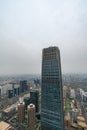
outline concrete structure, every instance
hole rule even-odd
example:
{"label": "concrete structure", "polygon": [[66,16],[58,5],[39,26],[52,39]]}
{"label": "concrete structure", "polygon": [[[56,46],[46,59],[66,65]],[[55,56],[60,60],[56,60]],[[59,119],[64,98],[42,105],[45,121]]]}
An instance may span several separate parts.
{"label": "concrete structure", "polygon": [[87,125],[85,121],[85,118],[81,115],[80,114],[77,118],[78,130],[87,130]]}
{"label": "concrete structure", "polygon": [[14,106],[10,106],[8,107],[2,111],[2,117],[5,117],[7,119],[11,118],[16,112],[16,107]]}
{"label": "concrete structure", "polygon": [[51,47],[43,49],[42,56],[42,80],[41,97],[41,130],[64,130],[64,124],[63,107],[63,92],[62,83],[61,66],[60,55],[60,51],[58,47]]}
{"label": "concrete structure", "polygon": [[11,125],[3,121],[1,121],[0,124],[0,130],[15,130]]}
{"label": "concrete structure", "polygon": [[75,90],[74,89],[70,89],[70,98],[74,98],[75,100]]}
{"label": "concrete structure", "polygon": [[27,108],[28,118],[28,124],[29,130],[34,130],[35,128],[35,105],[34,104],[30,104],[30,106],[29,104]]}
{"label": "concrete structure", "polygon": [[77,117],[79,114],[79,110],[74,108],[73,108],[71,112],[72,116],[71,115],[72,119],[72,123],[76,123],[77,121]]}
{"label": "concrete structure", "polygon": [[7,84],[0,86],[1,94],[2,97],[5,93],[6,95],[8,91],[10,89],[12,89],[12,85],[10,84]]}
{"label": "concrete structure", "polygon": [[82,121],[78,122],[78,130],[87,130],[87,124],[84,122],[80,122]]}
{"label": "concrete structure", "polygon": [[80,90],[80,94],[82,98],[82,101],[87,102],[87,92],[82,89],[78,89]]}
{"label": "concrete structure", "polygon": [[77,122],[80,121],[81,122],[85,122],[85,118],[81,115],[77,116]]}
{"label": "concrete structure", "polygon": [[70,116],[65,115],[67,116],[64,117],[65,123],[65,128],[70,129],[71,123]]}
{"label": "concrete structure", "polygon": [[19,105],[18,103],[18,121],[19,123],[23,123],[25,119],[25,103],[23,101],[20,101]]}
{"label": "concrete structure", "polygon": [[66,98],[67,86],[63,86],[63,98]]}

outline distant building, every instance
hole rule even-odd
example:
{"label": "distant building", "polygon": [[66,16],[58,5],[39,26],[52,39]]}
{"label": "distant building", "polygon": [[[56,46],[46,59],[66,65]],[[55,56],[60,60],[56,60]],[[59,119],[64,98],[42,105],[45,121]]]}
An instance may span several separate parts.
{"label": "distant building", "polygon": [[71,112],[72,117],[71,115],[72,119],[72,123],[77,123],[77,117],[79,114],[79,110],[74,108],[73,108]]}
{"label": "distant building", "polygon": [[27,84],[27,80],[22,80],[24,81],[20,81],[20,93],[27,91],[28,88]]}
{"label": "distant building", "polygon": [[79,115],[77,118],[78,130],[87,130],[87,125],[85,119],[82,115]]}
{"label": "distant building", "polygon": [[75,98],[75,90],[74,89],[70,89],[70,98]]}
{"label": "distant building", "polygon": [[12,86],[11,84],[4,84],[6,85],[1,85],[0,88],[1,92],[1,96],[3,96],[5,94],[6,95],[8,91],[9,90],[13,87]]}
{"label": "distant building", "polygon": [[65,128],[69,130],[71,125],[71,121],[70,116],[66,115],[64,119],[65,123]]}
{"label": "distant building", "polygon": [[29,130],[34,130],[35,128],[35,105],[34,104],[30,104],[30,106],[29,104],[27,108],[28,118],[28,124]]}
{"label": "distant building", "polygon": [[27,106],[31,103],[30,101],[30,97],[24,97],[25,107],[27,110]]}
{"label": "distant building", "polygon": [[80,94],[83,102],[87,102],[87,91],[82,90],[84,89],[78,89],[80,90]]}
{"label": "distant building", "polygon": [[39,90],[32,89],[31,91],[30,89],[30,103],[34,104],[36,109],[36,112],[39,112]]}
{"label": "distant building", "polygon": [[25,118],[25,103],[23,101],[20,101],[19,105],[18,103],[18,121],[20,124],[24,122]]}
{"label": "distant building", "polygon": [[7,119],[11,118],[16,112],[16,107],[12,106],[10,106],[8,107],[2,111],[2,117],[6,118]]}
{"label": "distant building", "polygon": [[11,125],[3,121],[1,121],[0,124],[0,130],[15,130]]}
{"label": "distant building", "polygon": [[66,98],[67,88],[67,86],[63,86],[63,98]]}
{"label": "distant building", "polygon": [[8,89],[8,98],[12,98],[12,97],[20,95],[19,94],[19,84],[13,83],[9,84],[12,86],[10,87],[12,88]]}
{"label": "distant building", "polygon": [[1,88],[0,90],[0,100],[1,98]]}
{"label": "distant building", "polygon": [[12,98],[13,96],[13,90],[8,90],[8,98]]}
{"label": "distant building", "polygon": [[60,55],[60,51],[58,47],[51,47],[43,49],[42,56],[42,83],[41,87],[42,85],[41,92],[41,130],[64,130],[64,123],[63,106],[63,92],[62,81],[61,66]]}

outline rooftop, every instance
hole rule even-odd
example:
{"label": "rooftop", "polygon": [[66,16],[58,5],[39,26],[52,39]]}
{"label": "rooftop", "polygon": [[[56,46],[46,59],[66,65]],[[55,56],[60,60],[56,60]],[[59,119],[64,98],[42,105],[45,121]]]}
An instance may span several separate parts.
{"label": "rooftop", "polygon": [[1,121],[0,124],[0,130],[7,130],[11,127],[10,124],[7,123],[3,121]]}
{"label": "rooftop", "polygon": [[83,121],[84,123],[85,119],[83,116],[82,116],[77,116],[77,120]]}
{"label": "rooftop", "polygon": [[16,109],[12,106],[8,107],[2,111],[7,112],[8,112],[14,109]]}
{"label": "rooftop", "polygon": [[70,116],[65,116],[65,120],[70,121]]}
{"label": "rooftop", "polygon": [[79,121],[78,123],[78,127],[79,126],[83,128],[87,128],[87,124],[84,122]]}

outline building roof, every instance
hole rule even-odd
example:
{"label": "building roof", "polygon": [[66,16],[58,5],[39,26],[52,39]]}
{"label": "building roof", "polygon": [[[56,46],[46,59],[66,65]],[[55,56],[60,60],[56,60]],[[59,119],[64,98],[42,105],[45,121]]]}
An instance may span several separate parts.
{"label": "building roof", "polygon": [[9,106],[11,107],[8,107],[2,111],[8,113],[10,111],[16,108],[12,107],[14,106]]}
{"label": "building roof", "polygon": [[83,121],[84,123],[85,119],[83,116],[82,116],[77,116],[77,120]]}
{"label": "building roof", "polygon": [[3,121],[1,121],[0,124],[0,130],[9,130],[7,129],[11,128],[10,124],[7,123]]}
{"label": "building roof", "polygon": [[35,105],[33,104],[29,104],[31,105],[28,105],[27,109],[28,107],[28,109],[31,108],[35,108]]}
{"label": "building roof", "polygon": [[65,116],[65,120],[70,121],[70,116]]}
{"label": "building roof", "polygon": [[78,123],[78,127],[79,126],[83,128],[87,128],[87,124],[84,122],[79,121]]}

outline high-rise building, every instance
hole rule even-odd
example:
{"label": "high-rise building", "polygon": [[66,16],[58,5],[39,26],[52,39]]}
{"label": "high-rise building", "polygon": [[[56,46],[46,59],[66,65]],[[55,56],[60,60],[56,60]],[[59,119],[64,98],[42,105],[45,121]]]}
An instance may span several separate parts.
{"label": "high-rise building", "polygon": [[35,128],[35,105],[34,104],[30,104],[30,106],[29,104],[27,108],[28,118],[28,124],[29,130],[34,130]]}
{"label": "high-rise building", "polygon": [[27,80],[22,80],[24,81],[20,81],[20,93],[21,93],[27,90]]}
{"label": "high-rise building", "polygon": [[42,56],[42,80],[41,97],[41,130],[64,130],[64,124],[63,107],[63,92],[62,83],[61,66],[60,55],[60,51],[58,47],[51,47],[43,49]]}
{"label": "high-rise building", "polygon": [[39,112],[39,91],[34,89],[33,89],[31,90],[30,91],[30,103],[34,104],[36,109],[36,112]]}
{"label": "high-rise building", "polygon": [[23,123],[25,119],[25,103],[21,100],[19,104],[18,105],[18,121],[19,123]]}
{"label": "high-rise building", "polygon": [[30,97],[24,97],[25,107],[27,110],[27,107],[30,103]]}

